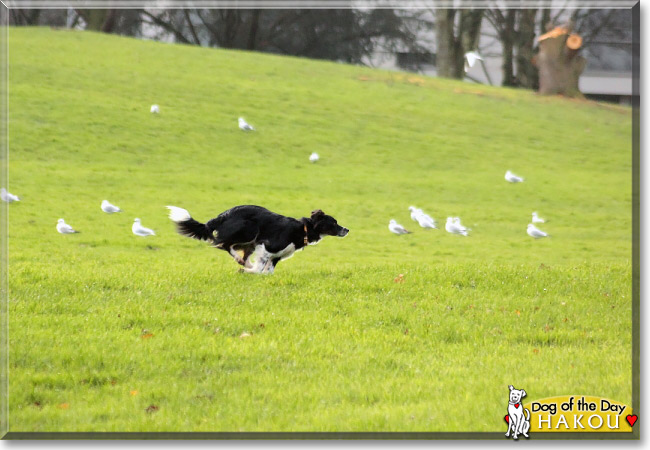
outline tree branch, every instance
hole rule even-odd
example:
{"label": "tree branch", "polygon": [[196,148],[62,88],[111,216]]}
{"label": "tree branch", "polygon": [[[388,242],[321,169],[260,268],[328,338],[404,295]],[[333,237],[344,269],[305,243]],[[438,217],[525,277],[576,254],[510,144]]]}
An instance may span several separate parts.
{"label": "tree branch", "polygon": [[176,38],[181,42],[187,44],[192,44],[182,33],[182,32],[177,29],[173,26],[171,22],[166,22],[161,18],[154,15],[143,9],[141,13],[152,20],[154,24],[158,25],[170,32],[173,33]]}
{"label": "tree branch", "polygon": [[187,23],[196,45],[201,45],[200,39],[199,39],[191,20],[187,9],[183,9],[183,12]]}

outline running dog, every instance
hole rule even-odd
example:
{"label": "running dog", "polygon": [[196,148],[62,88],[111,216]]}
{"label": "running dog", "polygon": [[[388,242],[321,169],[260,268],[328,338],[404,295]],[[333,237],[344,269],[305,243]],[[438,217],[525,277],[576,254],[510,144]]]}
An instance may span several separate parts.
{"label": "running dog", "polygon": [[295,219],[274,213],[260,206],[243,205],[231,208],[204,224],[193,219],[187,210],[173,206],[168,206],[170,219],[176,223],[177,231],[182,235],[196,239],[211,242],[213,246],[228,252],[243,269],[243,271],[251,273],[272,273],[279,261],[289,258],[298,250],[317,243],[325,236],[334,236],[343,237],[350,233],[348,229],[340,226],[334,218],[319,210],[312,211],[310,218]]}

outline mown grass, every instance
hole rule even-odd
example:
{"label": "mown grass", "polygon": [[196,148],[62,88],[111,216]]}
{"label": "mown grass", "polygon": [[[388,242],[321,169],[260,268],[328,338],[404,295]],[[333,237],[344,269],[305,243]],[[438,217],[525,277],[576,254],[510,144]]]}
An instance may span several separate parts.
{"label": "mown grass", "polygon": [[[481,86],[325,62],[139,41],[90,33],[12,28],[10,34],[10,190],[24,200],[9,206],[10,431],[502,431],[508,383],[525,388],[531,400],[563,394],[591,394],[631,402],[631,117],[629,109],[537,96],[531,92]],[[186,208],[203,221],[234,205],[252,203],[298,218],[319,207],[352,231],[345,239],[328,238],[279,265],[273,276],[237,274],[237,265],[224,253],[176,234],[163,206],[170,204]],[[419,205],[443,223],[446,215],[460,216],[473,233],[467,238],[421,229],[409,219],[407,206]],[[543,227],[553,238],[535,241],[524,233],[533,209],[551,221]],[[144,239],[130,233],[135,216],[159,235]],[[386,228],[391,217],[416,231],[411,235],[393,236]],[[60,216],[83,233],[70,236],[56,234],[55,223]],[[106,216],[98,207],[105,197],[126,211]],[[524,184],[511,185],[502,180],[507,168],[527,178]],[[242,115],[259,129],[254,133],[240,133],[235,122]],[[162,107],[159,116],[148,113],[152,102]],[[322,156],[316,165],[307,160],[313,150]]]}

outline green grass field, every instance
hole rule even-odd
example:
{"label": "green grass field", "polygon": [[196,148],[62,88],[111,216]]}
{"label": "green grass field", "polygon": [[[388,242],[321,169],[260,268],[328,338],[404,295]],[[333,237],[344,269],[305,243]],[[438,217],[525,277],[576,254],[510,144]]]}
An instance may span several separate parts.
{"label": "green grass field", "polygon": [[[9,29],[9,190],[23,199],[9,206],[9,431],[503,431],[509,383],[527,390],[529,400],[565,394],[590,394],[631,403],[631,109],[589,102],[540,97],[529,91],[498,88],[312,60],[157,43],[90,33],[35,28]],[[181,206],[202,222],[237,204],[259,204],[284,215],[300,217],[319,207],[352,231],[346,239],[329,238],[281,263],[272,276],[243,275],[228,254],[176,234],[164,205]],[[421,230],[409,217],[409,205],[419,206],[436,218],[442,230]],[[550,221],[541,227],[553,237],[536,241],[526,235],[526,226],[534,209]],[[443,231],[446,216],[458,216],[473,230],[467,239]],[[158,235],[139,239],[129,230],[135,216]],[[393,217],[415,233],[397,237],[386,229]],[[54,228],[61,217],[82,233],[60,236]],[[502,178],[507,168],[527,178],[523,184],[510,185]],[[106,198],[126,212],[109,216],[98,208]],[[244,134],[237,127],[237,116],[243,116],[259,130]],[[307,160],[314,150],[322,157],[316,165]],[[152,103],[160,104],[160,115],[148,112]]]}

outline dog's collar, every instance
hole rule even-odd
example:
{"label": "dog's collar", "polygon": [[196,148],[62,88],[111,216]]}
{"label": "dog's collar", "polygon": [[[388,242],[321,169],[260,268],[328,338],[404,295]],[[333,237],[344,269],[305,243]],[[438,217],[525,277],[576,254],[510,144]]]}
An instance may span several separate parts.
{"label": "dog's collar", "polygon": [[304,239],[304,245],[307,246],[309,244],[308,239],[308,235],[307,226],[308,225],[304,224],[304,230],[305,234]]}
{"label": "dog's collar", "polygon": [[509,401],[509,404],[515,406],[515,408],[518,408],[520,404],[520,402],[514,403]]}

